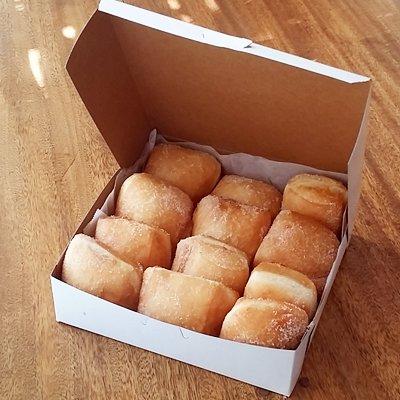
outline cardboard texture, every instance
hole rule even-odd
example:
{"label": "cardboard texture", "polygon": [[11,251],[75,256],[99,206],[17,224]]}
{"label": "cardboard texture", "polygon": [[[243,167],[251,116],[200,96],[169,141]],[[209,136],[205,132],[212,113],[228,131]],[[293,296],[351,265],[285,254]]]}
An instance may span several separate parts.
{"label": "cardboard texture", "polygon": [[[245,153],[270,159],[277,172],[282,164],[272,162],[296,163],[323,170],[348,180],[349,196],[348,211],[344,218],[348,225],[315,316],[297,350],[278,350],[227,341],[194,332],[152,319],[85,293],[59,280],[64,252],[54,270],[51,279],[57,320],[219,373],[281,394],[290,395],[298,379],[306,350],[310,344],[345,250],[353,227],[359,194],[367,124],[367,107],[370,85],[370,79],[252,43],[246,39],[233,37],[179,21],[113,0],[103,0],[81,34],[67,63],[67,70],[86,107],[121,167],[133,167],[118,171],[104,190],[78,229],[92,229],[101,212],[97,213],[92,225],[88,225],[98,208],[108,214],[112,213],[115,196],[123,180],[144,164],[150,129],[157,128],[164,136],[210,146],[222,153]],[[245,168],[244,175],[252,174]]]}
{"label": "cardboard texture", "polygon": [[[257,48],[258,57],[243,51],[212,46],[151,28],[97,11],[88,23],[71,55],[67,68],[85,104],[121,166],[129,166],[133,161],[125,156],[130,149],[131,158],[138,150],[138,142],[143,145],[145,139],[139,126],[122,125],[127,109],[135,110],[135,122],[147,118],[151,128],[157,127],[164,135],[207,144],[215,148],[232,152],[240,151],[277,160],[295,162],[327,170],[346,172],[348,160],[354,145],[364,110],[370,83],[363,79],[351,84],[292,65],[283,64],[268,58],[269,50],[264,54]],[[115,1],[102,1],[100,5],[111,13],[114,7],[127,18],[144,10]],[[108,87],[112,87],[112,95],[101,96],[89,88],[95,83],[101,94],[110,93]],[[155,14],[147,11],[145,21],[151,22]],[[139,101],[143,106],[146,116],[137,110]],[[165,30],[171,31],[174,25],[165,23]],[[119,109],[120,102],[133,102]],[[122,150],[116,145],[122,141],[126,144]],[[108,36],[106,40],[98,40],[99,35]],[[168,17],[156,16],[169,22]],[[90,69],[90,83],[86,72]],[[131,142],[126,136],[137,139]]]}

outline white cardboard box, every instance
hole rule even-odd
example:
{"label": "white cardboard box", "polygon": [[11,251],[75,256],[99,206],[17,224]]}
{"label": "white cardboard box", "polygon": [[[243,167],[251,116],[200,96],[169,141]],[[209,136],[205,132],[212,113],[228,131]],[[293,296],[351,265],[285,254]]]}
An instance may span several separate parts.
{"label": "white cardboard box", "polygon": [[52,273],[51,280],[56,317],[59,321],[289,396],[297,381],[306,352],[316,328],[352,231],[359,195],[367,125],[367,116],[370,82],[368,78],[255,44],[248,40],[230,36],[170,18],[113,0],[102,0],[78,39],[67,63],[67,70],[86,107],[122,169],[109,182],[76,232],[81,232],[112,191],[118,174],[124,174],[124,169],[134,164],[142,151],[151,129],[156,128],[167,137],[208,145],[227,153],[242,152],[278,161],[296,163],[328,171],[346,174],[349,193],[348,209],[345,216],[342,242],[315,316],[296,350],[280,350],[233,342],[205,335],[155,320],[83,292],[62,282],[60,278],[64,252]]}

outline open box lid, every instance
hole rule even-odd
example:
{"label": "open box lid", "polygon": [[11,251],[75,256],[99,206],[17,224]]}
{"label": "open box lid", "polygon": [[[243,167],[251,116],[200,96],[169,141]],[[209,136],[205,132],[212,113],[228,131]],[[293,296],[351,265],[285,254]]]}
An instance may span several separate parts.
{"label": "open box lid", "polygon": [[[67,64],[67,69],[86,107],[121,167],[130,166],[139,155],[151,129],[156,128],[165,136],[209,145],[221,151],[249,153],[275,160],[298,163],[330,171],[347,172],[349,160],[359,135],[369,95],[370,83],[368,78],[255,44],[248,40],[223,34],[113,0],[102,0],[97,10],[86,25],[74,47]],[[357,188],[356,199],[349,199],[349,210],[358,197],[364,138],[359,138],[361,148],[355,160],[354,173],[358,178],[352,182]]]}

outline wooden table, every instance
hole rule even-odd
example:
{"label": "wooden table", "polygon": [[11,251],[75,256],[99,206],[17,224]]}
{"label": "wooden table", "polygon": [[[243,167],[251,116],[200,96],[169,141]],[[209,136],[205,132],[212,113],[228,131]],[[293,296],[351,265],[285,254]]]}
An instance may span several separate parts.
{"label": "wooden table", "polygon": [[[88,115],[67,76],[64,66],[75,37],[95,8],[96,1],[7,0],[0,2],[0,181],[1,185],[0,252],[0,399],[277,399],[278,395],[105,338],[55,322],[49,278],[49,273],[73,231],[117,167],[116,163]],[[399,353],[400,341],[399,289],[400,285],[400,138],[399,134],[400,116],[400,6],[396,0],[302,0],[241,1],[215,0],[188,1],[178,0],[139,0],[134,4],[228,33],[249,38],[256,42],[366,75],[374,79],[370,128],[360,206],[355,233],[339,273],[292,399],[400,399]]]}

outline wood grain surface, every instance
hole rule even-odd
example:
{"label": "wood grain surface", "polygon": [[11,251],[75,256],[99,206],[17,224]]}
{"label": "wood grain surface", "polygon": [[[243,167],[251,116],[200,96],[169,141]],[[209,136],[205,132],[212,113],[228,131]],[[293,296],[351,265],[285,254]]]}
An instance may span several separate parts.
{"label": "wood grain surface", "polygon": [[[96,7],[96,1],[60,0],[2,0],[0,4],[0,185],[0,399],[279,399],[278,395],[136,348],[55,322],[49,278],[50,271],[70,236],[117,167],[116,163],[88,115],[68,78],[64,66],[75,37]],[[374,79],[368,140],[360,206],[354,235],[338,275],[292,399],[400,399],[400,393],[400,295],[400,117],[400,3],[396,0],[267,0],[240,1],[218,0],[137,0],[134,4],[204,26],[251,39],[256,42],[370,76]]]}

